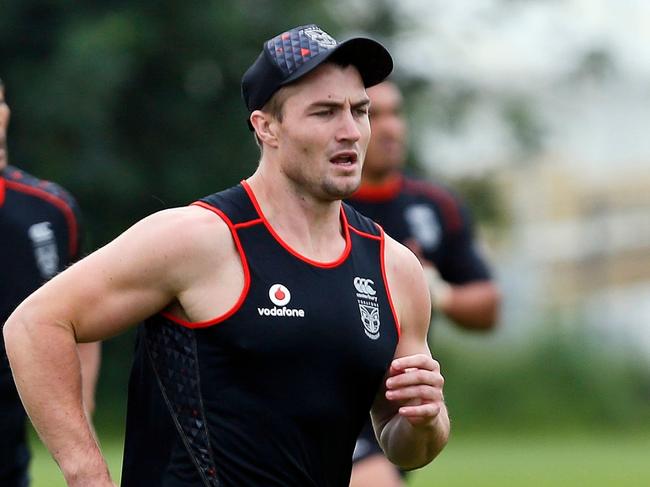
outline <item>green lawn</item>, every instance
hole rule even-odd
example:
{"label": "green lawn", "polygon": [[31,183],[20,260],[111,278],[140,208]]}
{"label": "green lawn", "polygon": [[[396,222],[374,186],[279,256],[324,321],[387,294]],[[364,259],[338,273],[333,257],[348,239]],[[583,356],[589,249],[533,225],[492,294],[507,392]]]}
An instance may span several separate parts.
{"label": "green lawn", "polygon": [[429,466],[412,474],[409,487],[430,487],[435,486],[456,487],[650,487],[650,434],[633,436],[595,435],[569,435],[558,431],[547,433],[555,436],[533,437],[501,437],[497,438],[481,437],[469,437],[453,439],[437,459]]}
{"label": "green lawn", "polygon": [[[650,435],[603,435],[571,434],[557,432],[555,436],[533,437],[509,437],[465,436],[453,439],[438,459],[426,468],[411,474],[409,487],[565,487],[644,487],[650,485],[650,464],[648,457],[650,450]],[[33,487],[65,487],[62,478],[56,466],[38,440],[33,440],[34,459],[32,471]],[[104,447],[113,475],[117,478],[121,465],[121,440],[104,441]]]}

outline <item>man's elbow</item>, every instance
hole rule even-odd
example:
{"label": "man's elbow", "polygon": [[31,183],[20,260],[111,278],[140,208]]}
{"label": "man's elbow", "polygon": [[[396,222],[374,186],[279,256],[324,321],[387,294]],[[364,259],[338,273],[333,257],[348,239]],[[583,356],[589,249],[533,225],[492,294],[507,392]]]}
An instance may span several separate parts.
{"label": "man's elbow", "polygon": [[492,283],[483,283],[480,288],[481,294],[480,299],[477,299],[475,308],[457,320],[458,324],[465,328],[478,332],[488,332],[494,330],[499,323],[501,307],[501,294],[497,286]]}
{"label": "man's elbow", "polygon": [[24,322],[20,319],[20,314],[15,311],[6,321],[2,329],[4,343],[6,354],[11,362],[16,350],[20,349],[20,344],[24,339],[26,331]]}

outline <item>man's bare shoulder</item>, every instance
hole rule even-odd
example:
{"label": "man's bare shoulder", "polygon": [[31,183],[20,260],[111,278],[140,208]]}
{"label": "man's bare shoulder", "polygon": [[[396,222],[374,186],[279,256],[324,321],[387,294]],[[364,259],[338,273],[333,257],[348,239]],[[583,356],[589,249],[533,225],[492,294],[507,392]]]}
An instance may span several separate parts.
{"label": "man's bare shoulder", "polygon": [[163,247],[175,247],[188,250],[198,250],[209,244],[213,251],[215,241],[230,241],[230,229],[224,220],[217,214],[199,206],[188,206],[163,210],[148,216],[132,227],[129,232],[136,233],[142,237],[155,240]]}
{"label": "man's bare shoulder", "polygon": [[385,252],[385,261],[388,284],[396,306],[400,321],[403,330],[414,325],[419,328],[428,327],[431,306],[429,293],[423,270],[420,262],[410,249],[386,235]]}
{"label": "man's bare shoulder", "polygon": [[404,280],[408,281],[413,279],[422,272],[422,267],[418,259],[411,250],[388,235],[385,234],[385,261],[388,269],[397,276],[400,281]]}

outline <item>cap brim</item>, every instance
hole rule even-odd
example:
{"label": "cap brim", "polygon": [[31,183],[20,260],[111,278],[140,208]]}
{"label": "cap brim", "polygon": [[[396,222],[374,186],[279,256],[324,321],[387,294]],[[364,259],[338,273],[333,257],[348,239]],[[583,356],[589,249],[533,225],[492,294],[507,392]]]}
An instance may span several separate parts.
{"label": "cap brim", "polygon": [[353,65],[357,68],[366,88],[377,84],[384,80],[391,72],[393,68],[393,60],[386,48],[378,42],[368,38],[352,38],[339,44],[334,48],[325,51],[307,61],[286,79],[280,85],[286,85],[301,78],[329,59],[333,59]]}

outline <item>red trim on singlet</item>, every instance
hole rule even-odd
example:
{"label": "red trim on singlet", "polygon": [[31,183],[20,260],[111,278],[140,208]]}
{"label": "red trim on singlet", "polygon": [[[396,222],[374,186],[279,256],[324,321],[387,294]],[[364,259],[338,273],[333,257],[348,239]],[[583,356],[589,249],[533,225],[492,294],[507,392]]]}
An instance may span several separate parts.
{"label": "red trim on singlet", "polygon": [[215,318],[206,321],[194,322],[190,322],[166,312],[161,312],[160,314],[171,321],[191,329],[204,328],[224,321],[233,315],[242,305],[248,293],[250,286],[250,273],[245,253],[238,236],[235,226],[230,220],[222,211],[203,202],[198,201],[191,204],[194,206],[199,206],[215,213],[228,225],[239,254],[244,272],[244,287],[236,303],[227,311],[223,314]]}
{"label": "red trim on singlet", "polygon": [[387,296],[393,316],[396,328],[397,334],[399,339],[401,335],[401,329],[398,318],[392,298],[387,278],[385,264],[385,233],[381,227],[379,227],[381,236],[380,243],[381,265],[381,269],[382,275],[384,282]]}
{"label": "red trim on singlet", "polygon": [[440,208],[443,216],[443,220],[447,223],[450,232],[460,231],[463,224],[460,209],[456,201],[451,195],[443,189],[435,186],[425,181],[421,181],[405,178],[403,187],[404,191],[412,194],[421,195],[435,201]]}
{"label": "red trim on singlet", "polygon": [[234,226],[236,229],[245,228],[256,225],[264,222],[261,218],[257,219],[251,220],[246,222],[235,224]]}
{"label": "red trim on singlet", "polygon": [[42,189],[30,186],[25,184],[10,180],[5,180],[6,187],[14,190],[20,192],[34,196],[50,203],[57,207],[63,213],[68,225],[70,233],[69,238],[69,249],[70,257],[73,258],[77,255],[78,237],[77,222],[73,211],[66,201]]}
{"label": "red trim on singlet", "polygon": [[5,180],[0,174],[0,207],[4,204],[5,196]]}
{"label": "red trim on singlet", "polygon": [[346,243],[345,248],[340,257],[332,262],[321,262],[313,260],[301,254],[288,245],[274,230],[266,218],[253,192],[248,183],[244,179],[241,183],[247,193],[259,216],[269,232],[280,245],[291,254],[303,261],[316,267],[325,268],[333,268],[342,264],[347,258],[351,250],[351,240],[349,232],[349,227],[346,215],[341,204],[340,212]]}
{"label": "red trim on singlet", "polygon": [[363,237],[377,240],[381,240],[381,236],[370,234],[357,229],[354,227],[350,225],[349,228],[355,233]]}
{"label": "red trim on singlet", "polygon": [[386,181],[378,185],[362,184],[351,197],[351,199],[369,202],[380,202],[392,200],[397,197],[402,189],[404,178],[400,173],[396,175],[392,176]]}

